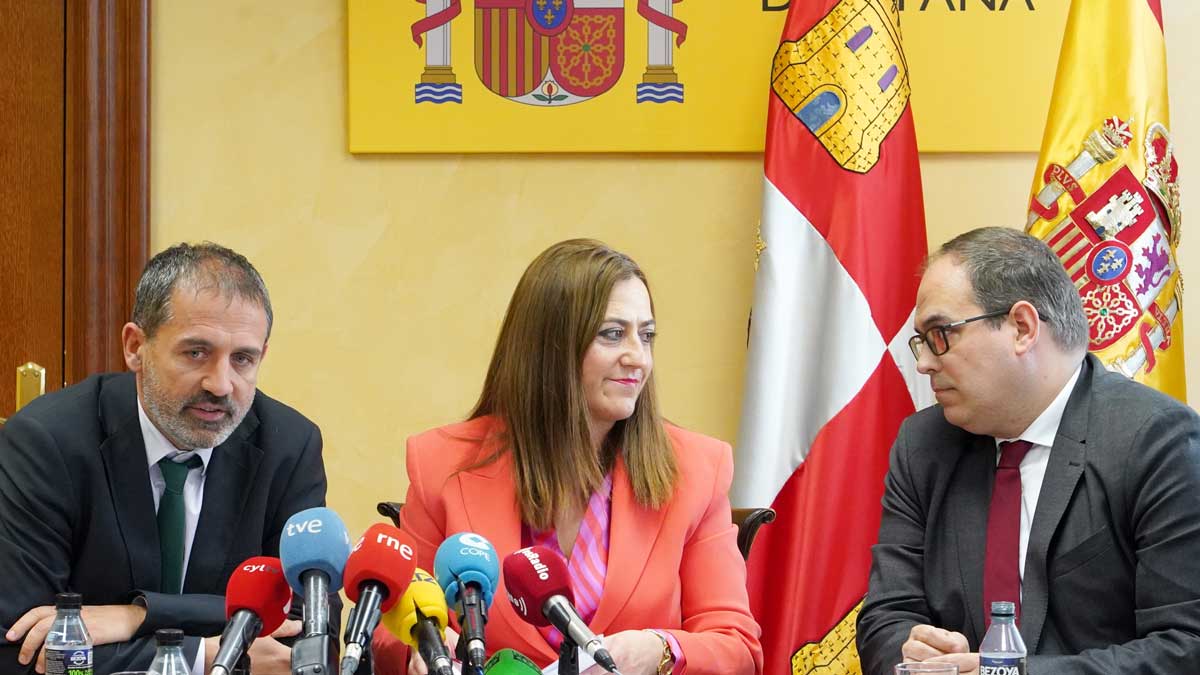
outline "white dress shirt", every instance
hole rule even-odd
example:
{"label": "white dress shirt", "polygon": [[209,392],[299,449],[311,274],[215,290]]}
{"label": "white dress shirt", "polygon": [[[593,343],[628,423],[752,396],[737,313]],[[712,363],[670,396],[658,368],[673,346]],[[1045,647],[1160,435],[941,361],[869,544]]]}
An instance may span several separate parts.
{"label": "white dress shirt", "polygon": [[[201,469],[189,471],[183,490],[185,510],[185,521],[183,571],[185,579],[195,533],[203,502],[204,483],[213,448],[206,448],[182,452],[169,441],[147,416],[139,396],[138,405],[139,418],[148,464],[150,481],[156,514],[165,486],[165,481],[158,463],[162,458],[171,456],[173,461],[182,462],[189,460],[193,455],[199,456],[203,463]],[[192,670],[193,675],[199,675],[203,672],[204,654],[204,643],[202,640]]]}
{"label": "white dress shirt", "polygon": [[1021,507],[1019,549],[1019,571],[1022,583],[1029,537],[1038,499],[1048,463],[1049,456],[1066,406],[1081,371],[1082,363],[1074,372],[1057,395],[1042,413],[1017,438],[997,439],[997,465],[1000,457],[999,443],[1021,439],[1033,445],[1020,464],[1021,486]]}

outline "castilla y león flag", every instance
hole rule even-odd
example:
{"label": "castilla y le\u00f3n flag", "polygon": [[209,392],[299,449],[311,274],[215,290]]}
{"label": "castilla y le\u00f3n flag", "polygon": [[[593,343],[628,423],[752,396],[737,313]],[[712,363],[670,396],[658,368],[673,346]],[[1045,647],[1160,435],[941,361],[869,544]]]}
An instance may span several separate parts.
{"label": "castilla y le\u00f3n flag", "polygon": [[1045,241],[1062,261],[1078,289],[1089,324],[1089,348],[1107,367],[1186,402],[1183,344],[1182,293],[1175,249],[1180,237],[1180,193],[1177,164],[1169,131],[1165,49],[1160,0],[1073,0],[1068,18],[1026,224],[1029,232]]}
{"label": "castilla y le\u00f3n flag", "polygon": [[732,501],[739,506],[772,506],[780,515],[759,533],[748,564],[752,609],[762,625],[767,675],[860,672],[854,640],[855,619],[867,588],[871,545],[876,541],[889,450],[903,418],[930,399],[927,378],[918,376],[908,346],[920,264],[926,252],[921,182],[909,94],[910,82],[894,3],[890,0],[808,0],[792,3],[772,66],[765,164],[764,200],[744,402]]}

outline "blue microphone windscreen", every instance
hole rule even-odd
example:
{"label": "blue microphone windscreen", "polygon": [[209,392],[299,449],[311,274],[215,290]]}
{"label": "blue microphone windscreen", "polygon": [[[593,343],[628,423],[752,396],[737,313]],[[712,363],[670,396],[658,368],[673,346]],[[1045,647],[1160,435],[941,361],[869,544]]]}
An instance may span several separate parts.
{"label": "blue microphone windscreen", "polygon": [[541,669],[531,660],[522,654],[512,649],[506,648],[498,651],[485,663],[484,671],[486,675],[540,675]]}
{"label": "blue microphone windscreen", "polygon": [[485,607],[491,607],[494,593],[499,581],[499,562],[494,546],[485,538],[478,534],[467,532],[460,532],[450,536],[440,545],[435,555],[434,574],[439,584],[445,591],[448,605],[457,606],[462,584],[476,583],[481,588]]}
{"label": "blue microphone windscreen", "polygon": [[343,582],[343,573],[350,550],[351,545],[347,530],[342,520],[333,510],[323,507],[302,510],[289,518],[282,531],[280,541],[280,557],[288,583],[296,594],[303,596],[304,590],[301,576],[305,571],[314,570],[326,573],[329,578],[329,592],[335,592],[341,589]]}

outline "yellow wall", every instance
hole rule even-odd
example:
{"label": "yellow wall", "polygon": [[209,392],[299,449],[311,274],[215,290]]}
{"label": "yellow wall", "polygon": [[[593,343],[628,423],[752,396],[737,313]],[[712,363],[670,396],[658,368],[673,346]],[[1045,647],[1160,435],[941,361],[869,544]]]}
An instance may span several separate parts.
{"label": "yellow wall", "polygon": [[[213,239],[245,253],[266,277],[276,308],[276,327],[260,385],[320,423],[325,435],[331,501],[356,535],[374,520],[374,502],[404,496],[403,439],[422,429],[461,418],[473,403],[508,296],[525,265],[548,244],[573,236],[598,237],[631,254],[648,271],[655,294],[661,338],[656,352],[660,391],[668,416],[680,424],[731,441],[737,436],[746,323],[753,285],[753,241],[761,192],[761,156],[350,156],[345,149],[345,26],[342,0],[157,2],[153,17],[152,246],[155,251],[179,240]],[[1023,222],[1034,155],[927,155],[922,158],[930,243],[979,225]],[[1200,169],[1200,72],[1184,65],[1200,63],[1200,10],[1192,0],[1165,0],[1176,140],[1186,187]],[[1199,396],[1200,330],[1186,334],[1194,401]],[[1185,248],[1192,236],[1184,225],[1183,270],[1200,270],[1200,256]],[[1001,91],[997,104],[1020,105],[1020,97]]]}

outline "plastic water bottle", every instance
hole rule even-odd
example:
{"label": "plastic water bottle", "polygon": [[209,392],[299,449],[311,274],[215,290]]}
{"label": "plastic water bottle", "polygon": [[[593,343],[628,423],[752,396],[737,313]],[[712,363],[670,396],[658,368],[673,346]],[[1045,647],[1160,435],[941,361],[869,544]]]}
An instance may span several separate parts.
{"label": "plastic water bottle", "polygon": [[46,675],[93,675],[93,643],[80,614],[82,599],[79,593],[61,593],[56,595],[56,616],[44,643]]}
{"label": "plastic water bottle", "polygon": [[155,631],[156,653],[149,670],[150,674],[165,675],[190,675],[191,667],[187,662],[182,651],[184,635],[180,629],[159,629]]}
{"label": "plastic water bottle", "polygon": [[979,675],[1025,675],[1027,650],[1015,623],[1015,603],[1001,601],[991,603],[991,623],[980,645],[980,664]]}

